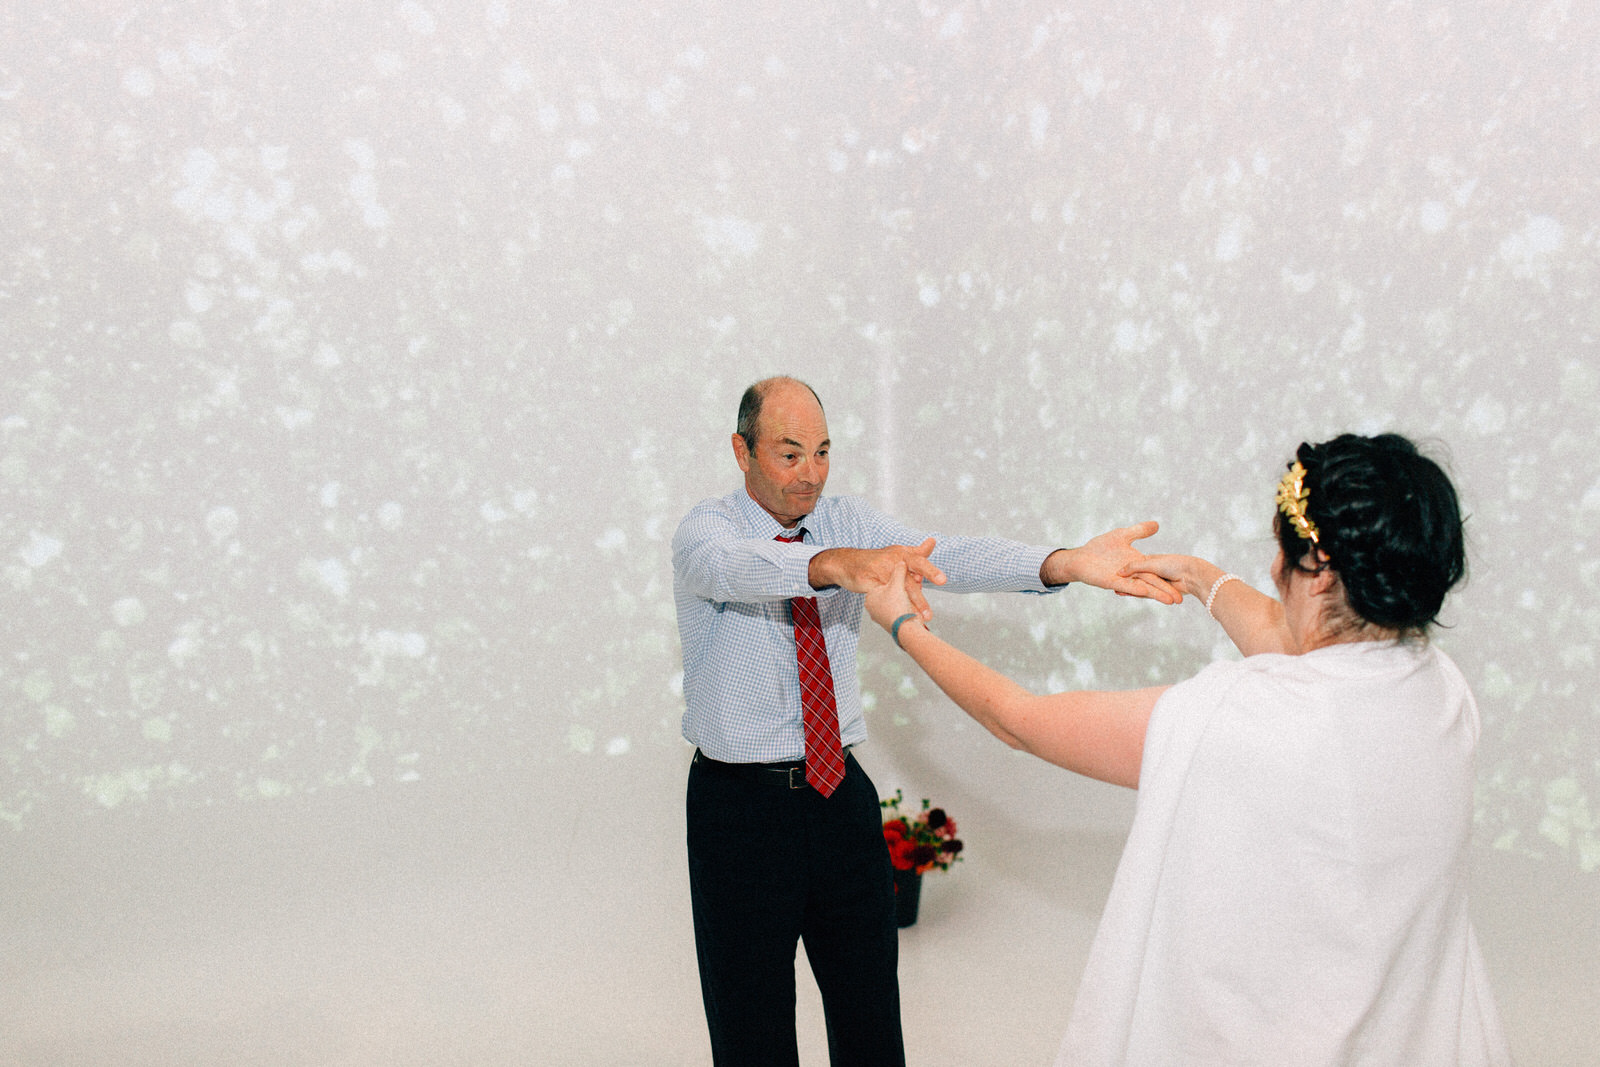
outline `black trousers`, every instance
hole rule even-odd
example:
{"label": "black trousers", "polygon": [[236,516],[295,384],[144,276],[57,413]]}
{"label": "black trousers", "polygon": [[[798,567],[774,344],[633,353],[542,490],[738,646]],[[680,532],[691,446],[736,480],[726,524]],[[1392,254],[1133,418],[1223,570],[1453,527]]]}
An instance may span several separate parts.
{"label": "black trousers", "polygon": [[795,945],[802,940],[822,997],[832,1067],[904,1067],[897,974],[898,946],[893,883],[876,788],[851,755],[847,756],[845,780],[828,799],[803,783],[803,771],[779,772],[773,765],[721,764],[697,753],[690,770],[687,792],[688,863],[701,986],[716,1067],[791,1067],[798,1064],[795,1016]]}

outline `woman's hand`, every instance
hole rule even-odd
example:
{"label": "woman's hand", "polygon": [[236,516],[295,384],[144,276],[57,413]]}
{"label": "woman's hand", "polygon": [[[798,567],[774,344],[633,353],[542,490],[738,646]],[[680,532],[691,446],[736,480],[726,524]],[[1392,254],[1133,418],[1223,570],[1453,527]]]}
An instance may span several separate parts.
{"label": "woman's hand", "polygon": [[1144,556],[1123,566],[1118,573],[1124,578],[1149,580],[1154,579],[1169,586],[1183,594],[1203,600],[1214,581],[1224,573],[1221,568],[1203,559],[1192,556],[1168,554]]}
{"label": "woman's hand", "polygon": [[922,614],[914,604],[908,591],[908,582],[916,579],[909,579],[905,562],[897,562],[887,579],[865,591],[865,607],[874,621],[886,630],[890,629],[895,619],[907,614],[914,614],[921,618]]}

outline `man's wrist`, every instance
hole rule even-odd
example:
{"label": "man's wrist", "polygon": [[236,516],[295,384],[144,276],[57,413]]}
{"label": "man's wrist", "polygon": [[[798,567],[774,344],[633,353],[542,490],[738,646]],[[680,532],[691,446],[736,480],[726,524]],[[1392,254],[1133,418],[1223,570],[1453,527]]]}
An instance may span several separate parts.
{"label": "man's wrist", "polygon": [[1040,567],[1040,582],[1048,588],[1058,588],[1069,584],[1074,580],[1070,575],[1071,549],[1060,548],[1053,551],[1046,556]]}
{"label": "man's wrist", "polygon": [[834,587],[838,584],[829,573],[829,564],[838,554],[838,549],[822,549],[812,556],[807,565],[807,579],[812,589],[820,591]]}

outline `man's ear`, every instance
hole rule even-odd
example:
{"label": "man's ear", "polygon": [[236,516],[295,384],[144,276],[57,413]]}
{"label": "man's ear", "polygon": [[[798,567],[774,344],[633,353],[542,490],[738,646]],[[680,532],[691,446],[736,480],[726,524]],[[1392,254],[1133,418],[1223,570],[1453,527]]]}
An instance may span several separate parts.
{"label": "man's ear", "polygon": [[748,473],[752,457],[744,438],[740,433],[733,433],[731,442],[737,464],[742,472]]}

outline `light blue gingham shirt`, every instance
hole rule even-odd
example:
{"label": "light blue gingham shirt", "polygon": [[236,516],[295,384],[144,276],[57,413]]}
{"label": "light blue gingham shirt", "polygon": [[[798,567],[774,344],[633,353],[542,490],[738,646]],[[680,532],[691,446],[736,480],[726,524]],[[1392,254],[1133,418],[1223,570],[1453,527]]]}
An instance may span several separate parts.
{"label": "light blue gingham shirt", "polygon": [[741,488],[729,495],[700,502],[684,517],[673,538],[674,593],[683,658],[684,738],[714,759],[726,762],[772,762],[804,759],[804,746],[795,644],[787,600],[797,596],[816,596],[831,666],[842,739],[845,746],[863,743],[867,737],[856,666],[863,597],[839,588],[812,590],[807,573],[811,557],[828,547],[878,548],[893,545],[919,546],[929,535],[938,540],[931,560],[947,574],[947,585],[928,587],[951,592],[1053,592],[1039,581],[1040,566],[1053,549],[996,538],[947,537],[910,529],[852,496],[820,498],[814,511],[799,523],[805,531],[804,541],[785,545],[774,538],[785,530]]}

